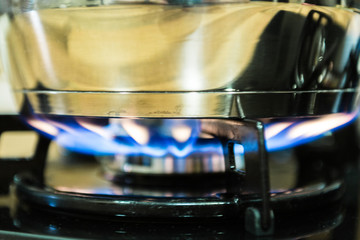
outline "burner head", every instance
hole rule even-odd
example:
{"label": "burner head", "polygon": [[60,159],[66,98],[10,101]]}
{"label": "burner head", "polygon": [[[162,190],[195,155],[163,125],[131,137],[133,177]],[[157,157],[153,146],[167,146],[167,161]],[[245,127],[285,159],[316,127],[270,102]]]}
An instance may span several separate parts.
{"label": "burner head", "polygon": [[155,187],[167,187],[170,189],[181,187],[192,189],[196,188],[196,186],[200,186],[204,189],[219,186],[224,180],[225,164],[223,153],[210,152],[206,153],[195,153],[183,158],[171,156],[156,157],[141,155],[137,156],[131,155],[118,155],[110,157],[97,157],[101,163],[103,172],[105,178],[116,183]]}
{"label": "burner head", "polygon": [[121,155],[97,157],[104,166],[105,169],[111,172],[126,173],[153,174],[189,174],[212,173],[224,172],[225,169],[224,164],[224,158],[222,153],[214,153],[211,152],[207,153],[195,153],[183,158],[180,158],[168,155],[168,156],[157,157],[142,155]]}

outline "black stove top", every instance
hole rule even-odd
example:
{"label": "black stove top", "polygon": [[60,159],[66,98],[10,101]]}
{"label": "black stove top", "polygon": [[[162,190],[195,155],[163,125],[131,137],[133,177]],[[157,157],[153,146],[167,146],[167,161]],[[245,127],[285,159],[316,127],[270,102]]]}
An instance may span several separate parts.
{"label": "black stove top", "polygon": [[[53,156],[53,150],[58,148],[46,138],[40,137],[34,157],[28,158],[2,158],[0,162],[0,239],[7,239],[231,239],[360,239],[359,217],[360,213],[358,157],[358,145],[355,130],[355,123],[314,142],[296,148],[270,153],[269,159],[271,207],[274,211],[274,234],[258,237],[246,231],[244,218],[238,215],[244,214],[243,209],[260,204],[259,200],[230,195],[225,182],[223,188],[219,185],[208,191],[198,191],[187,193],[183,188],[170,191],[167,186],[149,188],[140,184],[110,183],[99,174],[99,164],[88,156],[58,153]],[[2,131],[28,130],[16,117],[7,116],[0,119]],[[218,174],[215,179],[223,179]]]}

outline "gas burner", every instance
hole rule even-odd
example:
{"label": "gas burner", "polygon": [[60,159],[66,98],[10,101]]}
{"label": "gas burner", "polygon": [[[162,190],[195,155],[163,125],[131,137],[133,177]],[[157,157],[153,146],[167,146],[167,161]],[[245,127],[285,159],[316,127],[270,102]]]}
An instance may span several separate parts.
{"label": "gas burner", "polygon": [[[339,205],[344,192],[344,183],[342,165],[338,162],[320,160],[321,170],[312,166],[317,161],[309,160],[309,155],[303,156],[295,150],[290,150],[265,154],[262,124],[254,121],[214,120],[203,120],[203,131],[219,138],[223,144],[225,170],[221,172],[169,174],[145,174],[130,172],[114,175],[110,182],[106,179],[100,163],[93,161],[48,160],[44,172],[35,171],[17,174],[14,181],[14,192],[19,202],[19,209],[40,208],[44,211],[81,215],[106,216],[121,221],[128,219],[143,221],[147,219],[168,219],[172,222],[190,221],[242,221],[246,230],[256,235],[274,234],[274,222],[284,214],[314,211],[325,206]],[[236,144],[241,144],[244,155],[236,160],[235,156]],[[45,149],[38,147],[43,155],[41,161],[45,161]],[[307,169],[306,178],[302,174],[302,169]],[[269,174],[274,184],[269,185]],[[281,181],[277,181],[273,176],[278,176]],[[162,181],[168,184],[156,184]]]}

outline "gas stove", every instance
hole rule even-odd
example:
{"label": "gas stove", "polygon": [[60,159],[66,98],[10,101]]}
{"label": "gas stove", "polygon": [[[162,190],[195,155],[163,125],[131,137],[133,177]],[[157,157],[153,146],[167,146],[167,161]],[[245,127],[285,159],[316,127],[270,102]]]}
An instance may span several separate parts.
{"label": "gas stove", "polygon": [[[269,204],[272,233],[261,237],[248,232],[258,216],[250,214],[249,209],[263,209],[261,191],[255,194],[246,192],[246,178],[240,174],[225,171],[226,165],[206,172],[197,170],[192,166],[188,172],[161,172],[150,174],[144,170],[136,173],[136,168],[159,164],[155,161],[150,163],[140,157],[126,161],[121,157],[123,166],[125,161],[131,171],[113,171],[114,158],[74,153],[61,147],[55,142],[51,142],[48,138],[33,132],[18,116],[2,115],[1,120],[2,146],[1,172],[1,216],[0,233],[4,239],[74,239],[113,239],[117,238],[132,239],[154,238],[181,239],[231,239],[235,238],[254,239],[287,239],[291,238],[314,239],[357,239],[359,194],[358,153],[358,140],[354,123],[305,145],[270,152],[268,157],[269,191]],[[26,146],[32,145],[35,153],[22,158],[9,155],[15,148],[15,153],[21,154],[19,144]],[[214,164],[205,154],[205,162]],[[25,136],[30,133],[35,134],[31,139]],[[242,162],[238,159],[234,162]]]}

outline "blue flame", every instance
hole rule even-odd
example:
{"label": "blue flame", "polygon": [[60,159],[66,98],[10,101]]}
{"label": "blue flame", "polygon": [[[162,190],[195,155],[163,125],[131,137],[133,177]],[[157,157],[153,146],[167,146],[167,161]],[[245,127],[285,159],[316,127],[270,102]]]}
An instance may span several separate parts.
{"label": "blue flame", "polygon": [[222,154],[222,147],[220,141],[215,138],[206,138],[200,137],[200,122],[197,120],[188,120],[182,119],[172,120],[168,119],[164,120],[97,119],[76,117],[47,117],[37,116],[27,120],[30,125],[51,137],[60,145],[70,150],[86,154],[101,155],[112,155],[116,154],[129,155],[148,155],[156,157],[160,157],[169,155],[184,158],[194,153],[212,153]]}
{"label": "blue flame", "polygon": [[335,130],[347,124],[352,122],[357,116],[356,112],[349,114],[344,114],[342,113],[326,115],[321,117],[313,118],[304,118],[296,119],[285,121],[280,121],[269,123],[265,125],[265,131],[266,147],[268,151],[276,151],[285,149],[293,147],[307,143],[315,140],[325,135],[331,131]]}
{"label": "blue flame", "polygon": [[[204,153],[214,153],[222,156],[223,151],[220,140],[214,137],[205,136],[200,131],[201,120],[191,119],[171,119],[151,120],[93,118],[57,116],[43,116],[37,115],[26,120],[30,125],[43,133],[51,137],[59,144],[69,150],[86,154],[101,155],[146,155],[159,157],[171,155],[180,158],[185,158],[191,154]],[[309,142],[318,138],[330,131],[351,122],[356,117],[357,113],[347,114],[343,114],[333,114],[315,118],[299,118],[283,121],[275,121],[265,124],[265,131],[266,147],[268,151],[276,151],[292,147]]]}

